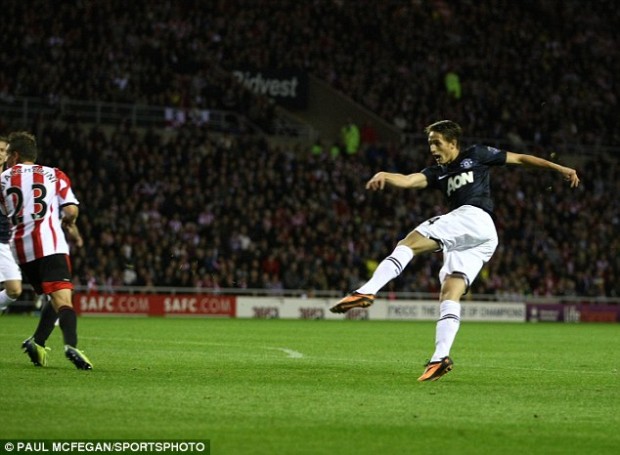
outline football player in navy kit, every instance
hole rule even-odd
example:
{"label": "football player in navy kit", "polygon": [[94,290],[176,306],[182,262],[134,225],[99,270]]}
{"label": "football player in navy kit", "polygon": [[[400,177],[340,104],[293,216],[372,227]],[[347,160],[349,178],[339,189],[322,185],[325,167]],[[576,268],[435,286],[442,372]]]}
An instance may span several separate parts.
{"label": "football player in navy kit", "polygon": [[[22,292],[22,277],[21,270],[12,253],[9,244],[11,233],[11,226],[8,217],[0,213],[0,282],[3,283],[4,289],[0,291],[0,312],[3,312],[9,305],[17,300]],[[0,173],[6,166],[8,143],[8,137],[0,136]]]}
{"label": "football player in navy kit", "polygon": [[484,264],[489,261],[498,244],[497,232],[492,218],[493,204],[490,194],[489,167],[510,164],[546,169],[558,172],[573,187],[579,186],[579,179],[575,170],[532,155],[513,153],[482,145],[474,145],[463,150],[460,143],[462,130],[458,124],[449,120],[441,120],[425,128],[431,153],[437,164],[408,175],[384,172],[377,173],[366,183],[366,189],[381,190],[387,185],[414,189],[435,188],[443,192],[447,199],[450,211],[446,214],[429,219],[419,225],[400,241],[392,253],[380,263],[369,281],[330,308],[333,313],[344,313],[353,308],[371,306],[374,302],[375,294],[386,284],[399,275],[415,255],[443,251],[444,261],[439,274],[441,284],[440,299],[440,314],[436,328],[435,351],[418,381],[435,381],[451,370],[453,363],[449,353],[460,325],[460,300],[476,277]]}

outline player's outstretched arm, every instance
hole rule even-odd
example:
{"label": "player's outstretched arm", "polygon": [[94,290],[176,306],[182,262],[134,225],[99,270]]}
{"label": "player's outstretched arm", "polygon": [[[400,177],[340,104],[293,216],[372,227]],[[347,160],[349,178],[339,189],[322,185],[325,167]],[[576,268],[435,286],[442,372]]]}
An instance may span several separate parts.
{"label": "player's outstretched arm", "polygon": [[513,153],[514,152],[507,152],[506,164],[511,164],[524,165],[530,167],[553,170],[562,174],[564,180],[569,181],[571,188],[579,186],[580,181],[575,169],[563,166],[533,155]]}
{"label": "player's outstretched arm", "polygon": [[428,184],[426,176],[421,173],[415,173],[407,175],[396,173],[378,172],[366,183],[366,189],[377,190],[383,190],[386,184],[401,188],[411,188],[418,189],[425,188]]}

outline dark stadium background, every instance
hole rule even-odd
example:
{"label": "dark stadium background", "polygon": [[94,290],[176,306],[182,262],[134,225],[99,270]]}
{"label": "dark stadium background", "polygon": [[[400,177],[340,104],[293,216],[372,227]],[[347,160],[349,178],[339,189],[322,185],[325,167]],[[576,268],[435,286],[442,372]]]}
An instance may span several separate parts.
{"label": "dark stadium background", "polygon": [[[42,162],[62,168],[71,178],[82,208],[79,223],[87,244],[73,251],[74,281],[78,289],[99,292],[124,287],[146,289],[195,288],[241,294],[340,295],[356,286],[410,228],[444,209],[439,194],[389,191],[374,195],[363,191],[365,181],[379,169],[413,172],[430,163],[422,128],[432,121],[449,117],[465,126],[469,142],[482,142],[518,152],[530,152],[577,167],[583,186],[571,192],[557,176],[521,171],[493,170],[500,247],[471,290],[476,297],[505,300],[523,296],[614,300],[620,295],[618,128],[618,10],[613,2],[593,2],[567,1],[275,1],[86,1],[78,2],[5,0],[0,45],[0,133],[26,128],[38,136]],[[413,261],[405,273],[383,290],[399,296],[436,293],[440,256]],[[350,118],[361,128],[362,142],[356,154],[346,155],[339,132]],[[460,91],[448,91],[445,76],[457,76]]]}

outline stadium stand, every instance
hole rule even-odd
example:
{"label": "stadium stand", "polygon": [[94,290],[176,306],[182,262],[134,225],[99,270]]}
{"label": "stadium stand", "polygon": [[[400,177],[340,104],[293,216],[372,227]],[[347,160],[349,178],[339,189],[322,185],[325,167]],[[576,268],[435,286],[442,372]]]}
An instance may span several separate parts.
{"label": "stadium stand", "polygon": [[[74,253],[76,283],[102,289],[118,285],[229,288],[348,290],[367,276],[374,262],[414,225],[444,209],[439,193],[417,198],[394,190],[375,194],[364,191],[364,182],[378,169],[416,170],[429,163],[426,149],[368,147],[356,157],[319,155],[270,146],[264,139],[246,136],[212,135],[190,125],[169,136],[120,127],[108,136],[98,129],[84,130],[74,126],[49,125],[43,131],[45,158],[67,171],[84,206],[80,220],[87,247]],[[555,175],[495,170],[495,191],[500,247],[474,288],[474,293],[488,293],[508,298],[514,294],[551,295],[618,296],[618,248],[618,162],[596,159],[582,165],[583,188],[571,193]],[[416,260],[392,286],[391,291],[436,292],[439,256]]]}
{"label": "stadium stand", "polygon": [[[365,2],[322,0],[311,2],[233,0],[222,2],[189,1],[176,4],[161,0],[62,2],[8,0],[2,3],[6,16],[12,18],[0,40],[4,68],[0,81],[0,98],[7,100],[14,96],[41,96],[53,103],[65,98],[201,108],[241,110],[268,132],[273,126],[273,106],[263,97],[251,96],[225,71],[243,67],[268,68],[300,68],[318,76],[380,116],[402,126],[405,131],[416,132],[433,119],[448,117],[462,119],[461,123],[481,137],[504,137],[510,134],[545,145],[565,142],[606,145],[617,144],[618,97],[613,76],[619,73],[615,35],[620,13],[610,2],[592,2],[586,14],[580,14],[582,1],[505,2],[500,0],[485,2]],[[447,73],[458,74],[463,95],[455,99],[443,85]],[[499,16],[512,19],[497,22]]]}
{"label": "stadium stand", "polygon": [[[450,116],[478,136],[537,144],[541,149],[565,143],[602,149],[619,142],[616,120],[619,116],[614,76],[620,72],[615,35],[620,12],[607,2],[592,2],[586,14],[578,14],[582,1],[507,2],[366,2],[319,0],[311,2],[260,2],[249,0],[167,2],[158,0],[66,2],[5,0],[5,32],[0,37],[0,53],[4,66],[0,76],[0,104],[10,105],[18,97],[43,98],[51,107],[66,99],[198,109],[220,109],[244,114],[267,135],[274,130],[278,115],[271,100],[251,93],[229,73],[239,67],[299,69],[313,74],[408,133],[416,133],[430,121]],[[426,151],[417,145],[366,144],[356,159],[332,158],[287,145],[276,145],[241,130],[215,133],[183,124],[173,134],[121,124],[110,130],[82,125],[77,115],[59,122],[44,117],[23,126],[38,132],[44,161],[59,166],[71,176],[84,208],[80,220],[87,247],[74,255],[76,283],[97,288],[127,285],[254,289],[335,289],[343,292],[353,288],[406,230],[442,209],[439,197],[420,200],[392,192],[374,195],[363,192],[363,181],[378,169],[416,170],[428,163]],[[568,194],[553,177],[512,172],[496,179],[495,195],[501,244],[473,291],[509,298],[513,294],[620,296],[618,241],[618,156],[588,156],[579,167],[584,189]],[[387,291],[437,292],[438,259],[433,257],[415,262]],[[443,85],[447,73],[457,74],[461,90],[458,98]],[[17,125],[5,119],[2,132]]]}

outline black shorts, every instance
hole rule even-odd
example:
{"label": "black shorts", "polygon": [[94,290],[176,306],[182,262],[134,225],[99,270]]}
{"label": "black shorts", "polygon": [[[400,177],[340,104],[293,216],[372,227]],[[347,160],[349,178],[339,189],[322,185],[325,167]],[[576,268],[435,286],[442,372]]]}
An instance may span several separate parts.
{"label": "black shorts", "polygon": [[22,264],[20,266],[24,275],[32,286],[37,294],[49,294],[61,289],[73,289],[70,256],[63,254],[54,254]]}

